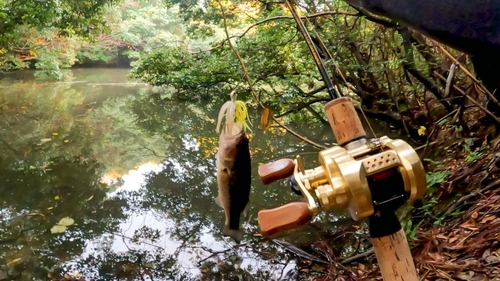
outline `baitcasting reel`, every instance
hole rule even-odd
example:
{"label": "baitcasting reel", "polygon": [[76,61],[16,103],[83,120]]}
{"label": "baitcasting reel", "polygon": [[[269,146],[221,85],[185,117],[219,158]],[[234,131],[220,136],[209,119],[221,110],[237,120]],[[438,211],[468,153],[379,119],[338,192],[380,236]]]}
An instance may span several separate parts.
{"label": "baitcasting reel", "polygon": [[[320,166],[312,169],[305,169],[300,155],[295,159],[282,159],[274,162],[259,166],[259,176],[264,184],[268,184],[277,180],[286,178],[291,176],[292,188],[298,189],[308,202],[293,202],[274,209],[260,211],[258,215],[259,225],[263,235],[270,236],[278,232],[295,228],[308,222],[318,213],[318,206],[315,200],[315,196],[322,209],[348,210],[352,218],[357,221],[370,216],[379,212],[393,212],[407,201],[423,197],[426,189],[425,171],[418,155],[410,145],[399,139],[392,140],[386,136],[376,139],[369,140],[362,137],[351,141],[356,134],[355,130],[351,127],[352,134],[346,138],[344,146],[335,146],[324,150],[319,153]],[[334,122],[335,112],[328,115],[333,128]],[[349,106],[348,102],[343,102],[343,106]]]}

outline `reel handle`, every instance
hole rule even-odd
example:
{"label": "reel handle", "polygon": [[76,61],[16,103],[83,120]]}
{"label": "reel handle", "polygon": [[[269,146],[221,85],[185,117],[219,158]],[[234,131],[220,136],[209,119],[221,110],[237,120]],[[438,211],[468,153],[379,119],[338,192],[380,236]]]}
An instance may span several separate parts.
{"label": "reel handle", "polygon": [[312,214],[307,203],[305,202],[292,202],[276,208],[259,211],[258,216],[258,221],[262,236],[269,237],[280,232],[293,229],[306,224],[312,219]]}
{"label": "reel handle", "polygon": [[267,185],[278,180],[287,178],[293,175],[295,166],[294,160],[287,158],[283,158],[269,163],[258,166],[258,173],[260,178],[264,185]]}

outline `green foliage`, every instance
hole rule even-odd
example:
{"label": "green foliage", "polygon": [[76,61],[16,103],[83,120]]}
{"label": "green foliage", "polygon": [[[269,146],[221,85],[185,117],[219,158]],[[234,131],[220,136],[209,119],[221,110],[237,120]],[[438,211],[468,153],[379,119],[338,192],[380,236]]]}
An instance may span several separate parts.
{"label": "green foliage", "polygon": [[[0,42],[0,70],[6,70],[33,67],[41,70],[40,77],[45,77],[60,80],[67,78],[61,69],[70,67],[77,62],[109,62],[121,55],[137,61],[141,53],[145,54],[165,45],[173,46],[185,44],[189,45],[189,39],[184,36],[184,28],[180,23],[175,8],[168,9],[161,1],[98,1],[92,0],[69,4],[60,3],[68,10],[79,9],[81,19],[79,20],[57,14],[48,14],[39,22],[29,21],[17,23],[16,28],[9,31],[4,35],[9,37],[9,44]],[[24,12],[35,13],[35,10],[29,9]],[[55,2],[47,1],[57,9]],[[87,10],[81,10],[80,4],[85,6]],[[12,9],[7,5],[4,9]],[[32,4],[37,7],[34,0]],[[90,11],[94,11],[90,17]]]}
{"label": "green foliage", "polygon": [[444,171],[439,171],[429,172],[426,174],[426,178],[428,189],[432,189],[431,190],[437,185],[441,184],[446,178],[450,173],[448,170],[442,170]]}
{"label": "green foliage", "polygon": [[417,236],[418,229],[419,231],[421,225],[424,221],[422,220],[420,221],[415,225],[414,226],[412,220],[407,220],[407,221],[402,223],[402,228],[404,229],[406,236],[409,241],[416,241],[417,239],[416,234]]}
{"label": "green foliage", "polygon": [[6,1],[0,2],[0,28],[2,35],[0,39],[0,70],[6,70],[24,68],[32,66],[43,70],[43,74],[53,78],[60,79],[64,78],[61,68],[71,66],[74,62],[76,53],[80,46],[80,41],[91,38],[105,30],[105,21],[103,17],[104,8],[108,5],[116,4],[121,1],[114,0],[50,1],[25,0],[25,1]]}
{"label": "green foliage", "polygon": [[120,3],[118,0],[99,0],[63,1],[48,0],[44,1],[30,0],[23,1],[4,1],[0,2],[0,22],[2,22],[2,36],[0,40],[0,45],[5,46],[9,41],[17,28],[24,26],[33,27],[39,30],[49,27],[55,27],[69,34],[85,36],[90,36],[103,27],[104,22],[102,17],[104,6]]}

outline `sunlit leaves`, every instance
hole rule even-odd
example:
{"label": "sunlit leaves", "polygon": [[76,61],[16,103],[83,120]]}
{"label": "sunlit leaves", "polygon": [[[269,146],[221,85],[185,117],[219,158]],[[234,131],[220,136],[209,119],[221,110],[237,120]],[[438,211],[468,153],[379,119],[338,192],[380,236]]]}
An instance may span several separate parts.
{"label": "sunlit leaves", "polygon": [[51,228],[51,233],[54,234],[62,233],[66,231],[67,227],[72,225],[74,224],[74,220],[72,218],[66,217],[64,218],[63,218],[55,225]]}

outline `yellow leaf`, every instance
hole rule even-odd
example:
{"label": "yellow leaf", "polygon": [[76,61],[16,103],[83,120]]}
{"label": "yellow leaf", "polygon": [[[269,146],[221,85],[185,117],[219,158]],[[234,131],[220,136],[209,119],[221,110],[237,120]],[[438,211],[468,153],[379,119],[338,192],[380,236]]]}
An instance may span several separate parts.
{"label": "yellow leaf", "polygon": [[59,133],[55,132],[51,134],[54,136],[58,136],[58,134]]}
{"label": "yellow leaf", "polygon": [[61,198],[59,196],[55,196],[54,198],[55,200],[59,200]]}
{"label": "yellow leaf", "polygon": [[51,228],[51,232],[52,234],[61,233],[65,232],[67,228],[65,227],[67,226],[57,225],[56,225]]}
{"label": "yellow leaf", "polygon": [[422,126],[421,125],[418,131],[418,134],[421,136],[425,135],[426,129],[426,127]]}
{"label": "yellow leaf", "polygon": [[265,131],[269,128],[273,121],[273,118],[272,113],[270,109],[266,107],[265,109],[264,107],[261,117],[260,125],[261,123],[261,128]]}
{"label": "yellow leaf", "polygon": [[72,272],[72,276],[76,277],[80,277],[82,275],[77,271],[76,270]]}
{"label": "yellow leaf", "polygon": [[59,221],[58,225],[63,226],[69,226],[74,224],[74,220],[72,218],[66,217],[64,218],[63,218]]}
{"label": "yellow leaf", "polygon": [[14,264],[21,260],[21,258],[17,258],[7,263],[7,266]]}

